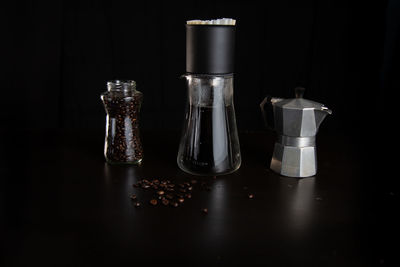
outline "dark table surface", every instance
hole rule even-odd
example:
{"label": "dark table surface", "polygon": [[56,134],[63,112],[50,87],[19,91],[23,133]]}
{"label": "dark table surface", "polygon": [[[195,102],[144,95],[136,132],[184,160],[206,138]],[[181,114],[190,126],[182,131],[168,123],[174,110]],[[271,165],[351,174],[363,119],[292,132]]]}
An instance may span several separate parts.
{"label": "dark table surface", "polygon": [[[390,266],[395,258],[392,254],[396,249],[387,243],[395,226],[389,211],[396,208],[397,190],[376,185],[366,178],[373,170],[367,166],[365,150],[360,150],[352,137],[343,134],[331,134],[322,131],[317,137],[319,173],[314,177],[298,179],[279,176],[268,169],[274,138],[266,132],[249,132],[240,134],[242,165],[238,171],[230,175],[214,177],[195,177],[181,171],[175,162],[180,134],[169,132],[147,132],[142,134],[143,138],[145,158],[141,166],[112,166],[105,163],[103,155],[103,132],[96,131],[26,130],[13,132],[1,131],[1,203],[2,255],[0,262],[6,265],[33,264],[52,265],[56,264],[79,265],[117,264],[174,263],[197,264],[201,265],[243,263],[263,263],[272,266]],[[200,183],[194,186],[192,197],[177,208],[148,204],[152,194],[132,185],[142,179],[167,179],[175,183],[197,179]],[[143,204],[137,209],[130,198],[133,192]],[[206,183],[210,190],[204,190],[200,182]],[[202,212],[203,207],[208,209],[208,215]],[[255,195],[249,200],[248,193]]]}

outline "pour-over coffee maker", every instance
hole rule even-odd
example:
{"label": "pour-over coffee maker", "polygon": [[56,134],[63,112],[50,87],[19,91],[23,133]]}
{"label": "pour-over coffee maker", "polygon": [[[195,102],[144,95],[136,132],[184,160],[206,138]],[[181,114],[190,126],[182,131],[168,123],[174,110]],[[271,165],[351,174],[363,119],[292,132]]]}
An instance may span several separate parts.
{"label": "pour-over coffee maker", "polygon": [[185,119],[177,159],[177,164],[184,171],[196,175],[221,175],[233,172],[239,168],[241,163],[240,149],[233,100],[233,81],[235,20],[229,19],[219,19],[208,21],[188,21],[186,25],[186,74],[182,76],[186,78],[188,96]]}

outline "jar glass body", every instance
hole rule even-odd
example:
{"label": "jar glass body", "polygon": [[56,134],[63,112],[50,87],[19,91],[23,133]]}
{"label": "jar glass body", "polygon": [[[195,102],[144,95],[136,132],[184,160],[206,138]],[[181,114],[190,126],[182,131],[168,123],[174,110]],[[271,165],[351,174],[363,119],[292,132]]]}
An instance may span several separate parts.
{"label": "jar glass body", "polygon": [[105,159],[108,163],[115,164],[139,164],[143,158],[143,151],[139,129],[139,114],[143,98],[143,94],[135,89],[136,85],[134,81],[120,81],[110,81],[107,83],[108,91],[101,94],[101,100],[102,100],[107,114],[106,117],[106,130],[104,150]]}
{"label": "jar glass body", "polygon": [[178,166],[184,171],[196,175],[221,175],[230,173],[235,171],[240,167],[241,159],[240,148],[235,115],[233,99],[233,74],[221,75],[191,75],[185,75],[187,83],[188,93],[188,98],[184,123],[177,159]]}

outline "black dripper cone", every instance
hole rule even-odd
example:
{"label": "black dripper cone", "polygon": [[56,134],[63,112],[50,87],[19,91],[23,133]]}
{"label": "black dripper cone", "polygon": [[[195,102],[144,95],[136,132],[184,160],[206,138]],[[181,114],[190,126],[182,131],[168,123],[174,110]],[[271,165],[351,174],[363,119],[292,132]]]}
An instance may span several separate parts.
{"label": "black dripper cone", "polygon": [[196,74],[225,74],[234,72],[234,55],[235,33],[235,25],[197,24],[186,24],[186,72]]}

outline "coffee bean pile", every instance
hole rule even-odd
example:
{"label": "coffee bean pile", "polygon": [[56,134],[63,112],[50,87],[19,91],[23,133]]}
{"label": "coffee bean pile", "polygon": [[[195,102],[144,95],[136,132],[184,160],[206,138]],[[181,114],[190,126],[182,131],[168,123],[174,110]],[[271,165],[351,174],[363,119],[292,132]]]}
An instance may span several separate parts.
{"label": "coffee bean pile", "polygon": [[[211,191],[211,187],[209,183],[204,181],[200,182],[194,179],[180,183],[174,183],[169,180],[164,180],[154,179],[150,180],[146,179],[143,179],[132,185],[134,188],[143,190],[147,191],[151,193],[151,197],[146,200],[142,201],[139,200],[136,194],[131,194],[130,198],[133,202],[134,207],[139,208],[145,203],[151,206],[167,206],[177,208],[183,205],[185,201],[192,199],[192,196],[195,190]],[[244,185],[243,189],[246,193],[246,197],[249,199],[254,199],[254,193],[248,192],[248,187]],[[207,215],[208,213],[208,208],[203,208],[200,210],[202,214]],[[215,175],[212,179],[216,179]]]}
{"label": "coffee bean pile", "polygon": [[142,94],[129,97],[122,97],[118,98],[104,97],[103,100],[108,116],[107,117],[107,133],[105,145],[105,156],[108,162],[113,163],[140,163],[143,157],[143,150],[139,134],[139,113],[142,100]]}
{"label": "coffee bean pile", "polygon": [[[204,182],[199,183],[196,179],[192,179],[190,182],[188,181],[180,183],[174,183],[169,180],[163,180],[155,179],[151,180],[143,179],[132,185],[135,188],[141,189],[152,192],[152,197],[148,201],[149,205],[154,206],[168,206],[172,207],[177,208],[183,205],[185,201],[191,199],[195,187],[196,187],[202,190],[210,191],[211,189],[208,183]],[[130,195],[135,207],[141,207],[143,202],[140,202],[136,195],[134,194]],[[202,209],[204,214],[208,213],[203,211],[208,209]]]}

